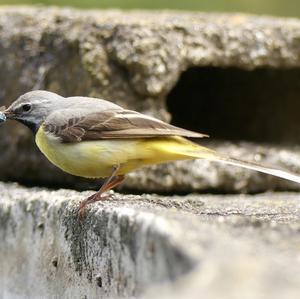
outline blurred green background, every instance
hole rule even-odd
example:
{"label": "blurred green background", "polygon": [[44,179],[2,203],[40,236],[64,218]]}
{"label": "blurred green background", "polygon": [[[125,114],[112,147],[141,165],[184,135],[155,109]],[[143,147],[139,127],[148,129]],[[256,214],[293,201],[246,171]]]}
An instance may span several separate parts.
{"label": "blurred green background", "polygon": [[0,0],[0,4],[8,5],[17,4],[42,4],[49,5],[70,6],[84,8],[110,8],[133,9],[176,9],[183,10],[206,11],[244,12],[260,14],[265,14],[283,16],[300,17],[300,0]]}

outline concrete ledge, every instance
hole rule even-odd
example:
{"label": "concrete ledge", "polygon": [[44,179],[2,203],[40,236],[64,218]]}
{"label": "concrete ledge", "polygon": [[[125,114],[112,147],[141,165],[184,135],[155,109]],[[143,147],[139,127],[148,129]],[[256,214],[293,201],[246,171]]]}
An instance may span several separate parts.
{"label": "concrete ledge", "polygon": [[206,298],[243,298],[247,295],[251,298],[298,298],[300,279],[299,254],[300,239],[299,194],[291,193],[266,194],[254,196],[198,196],[192,195],[183,197],[135,196],[115,194],[113,200],[94,205],[88,212],[85,221],[80,222],[77,217],[77,207],[80,200],[89,194],[65,190],[53,191],[42,189],[28,189],[12,184],[0,183],[0,198],[0,298],[138,298],[142,297],[157,298],[158,291],[161,298]]}
{"label": "concrete ledge", "polygon": [[[13,185],[1,185],[0,226],[1,243],[0,248],[0,287],[2,294],[5,298],[77,298],[90,298],[125,297],[139,294],[148,287],[159,282],[171,281],[191,269],[194,265],[192,257],[180,244],[176,238],[172,238],[172,230],[168,221],[154,212],[154,207],[146,204],[137,205],[136,201],[139,197],[126,197],[125,201],[112,201],[93,208],[84,221],[79,220],[77,214],[78,201],[88,194],[82,195],[72,191],[62,191],[54,192],[38,189],[27,190]],[[132,206],[131,199],[135,202]]]}

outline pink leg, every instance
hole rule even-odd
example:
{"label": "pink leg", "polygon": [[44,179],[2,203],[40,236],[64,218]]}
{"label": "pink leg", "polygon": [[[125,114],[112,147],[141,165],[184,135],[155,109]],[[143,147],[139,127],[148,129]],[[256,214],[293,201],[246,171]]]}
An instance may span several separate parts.
{"label": "pink leg", "polygon": [[119,166],[115,166],[111,175],[111,176],[106,179],[101,187],[98,192],[90,196],[81,202],[79,208],[79,214],[81,219],[84,215],[85,207],[90,204],[101,200],[105,200],[108,196],[103,196],[103,192],[104,193],[115,187],[120,184],[124,181],[125,177],[124,175],[118,175],[116,176],[117,171],[119,170]]}

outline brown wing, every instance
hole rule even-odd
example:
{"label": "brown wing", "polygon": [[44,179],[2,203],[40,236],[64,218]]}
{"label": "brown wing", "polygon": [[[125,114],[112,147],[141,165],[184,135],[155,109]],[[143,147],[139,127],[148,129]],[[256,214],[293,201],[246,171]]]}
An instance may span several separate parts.
{"label": "brown wing", "polygon": [[207,135],[202,134],[179,128],[171,125],[149,116],[130,110],[108,110],[97,112],[84,113],[83,111],[78,111],[75,113],[71,110],[66,111],[58,111],[48,117],[44,124],[44,130],[61,139],[61,141],[67,143],[92,140],[134,138],[147,138],[165,136],[180,136],[198,138],[207,137]]}

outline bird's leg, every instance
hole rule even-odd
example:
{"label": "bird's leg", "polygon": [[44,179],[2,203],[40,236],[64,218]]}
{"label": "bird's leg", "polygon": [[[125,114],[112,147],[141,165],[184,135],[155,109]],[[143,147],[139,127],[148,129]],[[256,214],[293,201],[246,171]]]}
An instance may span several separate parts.
{"label": "bird's leg", "polygon": [[119,169],[119,166],[113,166],[113,170],[110,176],[106,178],[106,179],[103,184],[99,190],[99,191],[92,195],[87,198],[80,203],[79,212],[80,215],[82,216],[84,212],[85,207],[89,204],[102,200],[103,200],[107,197],[103,197],[103,193],[110,190],[124,181],[125,177],[124,175],[116,175]]}
{"label": "bird's leg", "polygon": [[[112,179],[110,183],[106,185],[104,189],[103,188],[102,193],[106,192],[117,186],[123,182],[125,178],[125,176],[123,175],[120,175],[116,176]],[[99,190],[96,194],[101,191]]]}

